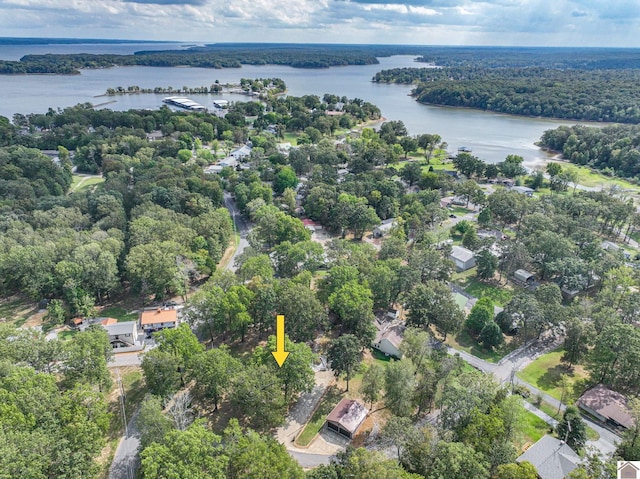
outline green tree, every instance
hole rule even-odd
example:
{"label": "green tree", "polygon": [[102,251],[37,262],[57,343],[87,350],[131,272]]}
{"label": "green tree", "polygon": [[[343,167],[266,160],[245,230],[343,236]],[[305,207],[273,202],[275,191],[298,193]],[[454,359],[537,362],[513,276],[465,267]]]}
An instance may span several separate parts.
{"label": "green tree", "polygon": [[428,479],[466,479],[470,478],[481,479],[487,479],[490,477],[488,469],[488,465],[481,454],[477,452],[472,448],[462,443],[442,441],[438,442],[432,455],[430,467],[425,476]]}
{"label": "green tree", "polygon": [[292,168],[288,166],[283,166],[280,170],[276,176],[273,185],[274,192],[279,195],[282,195],[285,189],[289,188],[293,189],[297,186],[298,182],[295,172]]}
{"label": "green tree", "polygon": [[558,437],[566,442],[568,446],[577,451],[579,451],[583,449],[587,440],[586,426],[577,407],[573,406],[567,406],[562,419],[558,424],[556,430]]}
{"label": "green tree", "polygon": [[385,370],[385,403],[388,409],[396,416],[407,416],[411,414],[413,410],[413,395],[415,384],[415,368],[409,359],[391,362]]}
{"label": "green tree", "polygon": [[491,319],[482,329],[479,335],[479,339],[480,341],[486,349],[490,350],[502,344],[504,340],[500,326]]}
{"label": "green tree", "polygon": [[277,298],[276,304],[277,312],[284,315],[286,320],[285,326],[286,332],[291,339],[298,342],[310,341],[315,337],[316,333],[327,321],[327,314],[324,308],[312,290],[307,286],[289,281],[282,281],[276,290]]}
{"label": "green tree", "polygon": [[196,422],[184,431],[177,430],[169,432],[161,443],[153,442],[141,452],[141,462],[142,478],[147,479],[179,478],[210,479],[225,479],[228,459],[224,454],[220,438],[207,429],[202,422]]}
{"label": "green tree", "polygon": [[402,179],[406,181],[411,187],[421,178],[422,172],[421,166],[416,162],[411,162],[406,164],[405,164],[401,171],[401,175]]}
{"label": "green tree", "polygon": [[355,335],[362,347],[368,346],[375,336],[373,322],[375,319],[373,312],[373,299],[371,291],[368,287],[362,285],[355,281],[351,281],[343,285],[330,296],[328,302],[329,306],[337,315],[342,322],[345,329],[351,334]]}
{"label": "green tree", "polygon": [[476,267],[477,265],[476,273],[479,278],[484,280],[493,278],[498,267],[498,258],[487,249],[486,248],[480,250],[476,255]]}
{"label": "green tree", "polygon": [[167,397],[176,392],[180,386],[180,366],[179,359],[172,354],[158,349],[153,349],[145,354],[142,360],[141,367],[143,371],[145,382],[151,393],[160,397]]}
{"label": "green tree", "polygon": [[589,350],[589,346],[591,343],[591,339],[588,326],[579,319],[574,317],[567,320],[565,324],[565,329],[564,352],[561,359],[570,369],[573,364],[579,363],[585,357]]}
{"label": "green tree", "polygon": [[526,169],[522,165],[524,160],[521,156],[517,155],[508,155],[505,160],[497,165],[500,171],[505,177],[510,178],[514,178],[518,176],[522,176],[526,174]]}
{"label": "green tree", "polygon": [[251,428],[260,431],[267,431],[284,423],[287,406],[283,393],[283,384],[279,377],[273,373],[273,368],[263,365],[246,367],[233,379],[229,400],[234,409],[237,416],[244,419]]}
{"label": "green tree", "polygon": [[372,408],[374,403],[380,399],[381,393],[384,386],[384,368],[375,362],[368,367],[363,375],[360,391],[364,400],[370,402],[370,408]]}
{"label": "green tree", "polygon": [[62,300],[52,299],[47,306],[47,312],[44,319],[48,325],[53,326],[58,326],[64,323],[67,316]]}
{"label": "green tree", "polygon": [[406,305],[409,310],[408,323],[413,326],[428,328],[429,324],[434,324],[439,332],[446,338],[447,334],[454,333],[460,329],[464,320],[464,315],[453,299],[451,292],[445,284],[435,281],[429,281],[425,284],[419,284],[409,295],[407,299]]}
{"label": "green tree", "polygon": [[314,355],[309,347],[303,343],[294,343],[285,334],[285,350],[290,353],[287,359],[281,367],[275,362],[272,353],[276,351],[276,336],[269,336],[266,347],[259,347],[255,350],[254,355],[255,361],[259,364],[264,364],[271,368],[274,374],[278,376],[283,386],[283,392],[286,403],[290,403],[300,392],[310,392],[315,384],[315,378],[313,370],[311,367],[314,361]]}
{"label": "green tree", "polygon": [[473,335],[479,335],[482,330],[488,323],[493,322],[494,310],[491,300],[487,298],[481,298],[472,308],[465,322],[465,328]]}
{"label": "green tree", "polygon": [[74,384],[80,382],[87,382],[93,385],[97,385],[101,391],[110,387],[112,383],[111,376],[107,366],[113,352],[107,332],[101,326],[91,326],[86,330],[77,334],[66,344],[66,360],[63,367],[65,381]]}
{"label": "green tree", "polygon": [[517,463],[503,464],[498,466],[496,472],[496,479],[538,479],[537,469],[529,461],[524,461]]}
{"label": "green tree", "polygon": [[142,402],[137,416],[136,423],[137,428],[140,433],[140,448],[143,450],[152,443],[162,443],[166,435],[173,430],[173,424],[170,418],[163,414],[163,408],[161,398],[148,394]]}
{"label": "green tree", "polygon": [[196,396],[206,401],[211,401],[216,411],[222,398],[229,392],[232,382],[234,378],[242,368],[241,363],[229,353],[228,347],[224,345],[220,347],[208,350],[195,356],[190,362],[189,373],[190,377],[195,380],[195,385],[193,389]]}
{"label": "green tree", "polygon": [[331,341],[327,354],[327,358],[331,368],[337,378],[344,375],[346,382],[346,390],[349,391],[349,382],[357,372],[360,366],[362,359],[361,346],[358,338],[350,333],[339,337]]}

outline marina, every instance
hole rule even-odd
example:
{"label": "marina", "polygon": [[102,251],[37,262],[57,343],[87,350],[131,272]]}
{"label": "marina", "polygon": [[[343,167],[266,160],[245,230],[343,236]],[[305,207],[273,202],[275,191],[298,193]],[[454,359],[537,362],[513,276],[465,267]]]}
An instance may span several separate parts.
{"label": "marina", "polygon": [[192,111],[207,111],[206,107],[192,100],[185,97],[179,97],[173,96],[171,97],[167,97],[162,100],[164,104],[165,103]]}

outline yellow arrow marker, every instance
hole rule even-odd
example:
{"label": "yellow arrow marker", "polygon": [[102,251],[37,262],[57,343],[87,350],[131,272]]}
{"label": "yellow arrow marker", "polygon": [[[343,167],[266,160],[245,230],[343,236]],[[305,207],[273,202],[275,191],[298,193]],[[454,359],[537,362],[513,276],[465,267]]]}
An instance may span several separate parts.
{"label": "yellow arrow marker", "polygon": [[276,351],[272,353],[279,367],[283,367],[282,366],[290,353],[285,351],[285,338],[284,319],[284,315],[277,315],[276,334]]}

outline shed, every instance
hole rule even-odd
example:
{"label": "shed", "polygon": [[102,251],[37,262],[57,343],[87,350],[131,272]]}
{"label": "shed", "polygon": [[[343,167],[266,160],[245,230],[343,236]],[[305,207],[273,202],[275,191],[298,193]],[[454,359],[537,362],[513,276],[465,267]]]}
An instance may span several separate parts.
{"label": "shed", "polygon": [[377,334],[371,346],[387,356],[391,356],[399,359],[403,356],[400,350],[400,346],[403,340],[403,334],[404,328],[399,324],[395,324],[387,322],[382,322],[376,321]]}
{"label": "shed", "polygon": [[627,398],[623,395],[606,387],[602,384],[598,384],[584,393],[577,401],[576,403],[581,409],[600,420],[616,427],[630,428],[634,426],[634,421],[627,407]]}
{"label": "shed", "polygon": [[364,405],[357,401],[343,398],[327,417],[326,424],[327,428],[350,439],[352,439],[360,426],[367,416],[368,411]]}
{"label": "shed", "polygon": [[516,462],[528,461],[536,468],[538,475],[541,479],[563,479],[577,467],[582,460],[565,442],[548,435],[546,435],[526,450],[521,456],[516,459]]}
{"label": "shed", "polygon": [[529,197],[533,196],[534,190],[531,188],[524,186],[515,186],[511,187],[511,190]]}
{"label": "shed", "polygon": [[475,256],[473,252],[463,247],[457,246],[453,246],[452,251],[449,257],[455,264],[456,270],[458,272],[462,272],[476,266]]}
{"label": "shed", "polygon": [[527,271],[523,269],[517,269],[513,274],[513,279],[518,283],[525,285],[532,284],[535,280],[534,274]]}

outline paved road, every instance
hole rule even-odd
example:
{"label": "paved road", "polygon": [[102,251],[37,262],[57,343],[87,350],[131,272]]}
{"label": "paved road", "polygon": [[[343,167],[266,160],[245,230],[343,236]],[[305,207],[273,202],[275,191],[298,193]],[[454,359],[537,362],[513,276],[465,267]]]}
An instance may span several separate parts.
{"label": "paved road", "polygon": [[227,269],[234,272],[236,271],[235,262],[237,256],[241,254],[248,245],[247,236],[251,228],[249,223],[241,214],[236,204],[235,200],[230,193],[226,192],[225,191],[224,196],[225,207],[229,210],[237,232],[240,236],[240,242],[234,254],[227,265]]}
{"label": "paved road", "polygon": [[[565,405],[553,397],[541,391],[530,384],[518,378],[515,373],[543,353],[556,347],[555,341],[541,344],[534,343],[523,346],[504,358],[497,364],[490,363],[463,351],[459,351],[448,347],[448,354],[458,355],[470,365],[483,372],[493,374],[501,384],[509,382],[513,380],[515,384],[526,387],[532,394],[541,396],[543,400],[555,408],[566,409]],[[597,441],[588,441],[587,445],[596,448],[603,457],[609,458],[615,450],[620,438],[614,433],[589,419],[583,416],[586,425],[597,432],[600,436]],[[544,420],[551,426],[556,427],[557,421],[525,400],[525,408]]]}
{"label": "paved road", "polygon": [[128,423],[126,433],[121,440],[115,453],[114,458],[109,473],[109,479],[135,479],[135,473],[139,466],[139,462],[138,449],[140,444],[139,435],[136,427],[137,411]]}

